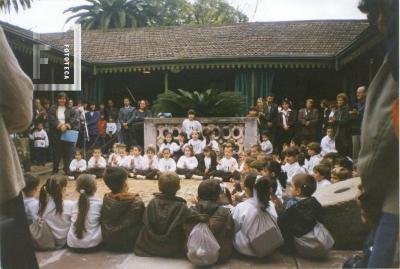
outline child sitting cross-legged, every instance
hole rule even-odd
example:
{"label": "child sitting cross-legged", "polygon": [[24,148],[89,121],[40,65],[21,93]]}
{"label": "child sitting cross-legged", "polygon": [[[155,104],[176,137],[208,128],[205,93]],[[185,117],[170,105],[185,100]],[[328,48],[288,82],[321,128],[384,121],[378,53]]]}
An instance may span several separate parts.
{"label": "child sitting cross-legged", "polygon": [[129,252],[133,251],[134,244],[142,227],[142,218],[144,210],[144,203],[138,194],[131,193],[127,184],[127,173],[123,168],[113,167],[105,169],[104,178],[104,182],[111,191],[111,192],[105,194],[103,200],[103,206],[101,212],[101,216],[100,220],[103,238],[106,249],[118,252]]}
{"label": "child sitting cross-legged", "polygon": [[82,158],[82,154],[81,150],[77,149],[75,152],[75,157],[71,162],[69,168],[69,179],[71,179],[72,180],[77,178],[81,173],[86,172],[87,168],[87,164],[85,159]]}
{"label": "child sitting cross-legged", "polygon": [[180,157],[177,163],[177,169],[176,171],[180,177],[181,178],[191,179],[194,174],[196,173],[198,165],[198,161],[194,154],[192,146],[189,145],[184,148],[184,155]]}
{"label": "child sitting cross-legged", "polygon": [[112,153],[109,154],[107,165],[113,167],[117,167],[119,162],[120,162],[121,156],[120,158],[119,150],[120,144],[115,142],[112,148]]}
{"label": "child sitting cross-legged", "polygon": [[144,157],[141,155],[142,151],[142,148],[139,146],[133,146],[131,150],[131,165],[132,171],[129,176],[135,178],[136,178],[137,174],[144,171],[146,165]]}
{"label": "child sitting cross-legged", "polygon": [[176,196],[176,192],[180,189],[180,177],[174,172],[164,172],[159,175],[158,184],[160,192],[155,194],[153,199],[149,203],[145,210],[143,218],[143,227],[136,241],[134,252],[139,256],[149,256],[172,257],[183,256],[184,252],[184,243],[185,239],[183,231],[183,224],[188,214],[188,208],[184,199]]}
{"label": "child sitting cross-legged", "polygon": [[310,158],[305,160],[305,164],[303,166],[307,171],[310,175],[313,171],[313,168],[317,165],[319,164],[322,159],[322,157],[320,154],[321,148],[319,144],[315,142],[312,142],[307,145],[307,153]]}
{"label": "child sitting cross-legged", "polygon": [[[227,260],[231,254],[233,247],[232,241],[234,234],[234,224],[229,209],[224,207],[218,203],[221,191],[220,181],[208,179],[201,182],[198,188],[197,204],[190,208],[190,216],[185,220],[184,229],[187,241],[188,258],[193,262],[192,258],[195,262],[202,259],[208,259],[205,261],[209,265],[216,262],[223,262]],[[205,227],[199,227],[203,222],[211,232],[214,238],[210,238],[216,240],[219,247],[219,251],[212,253],[210,249],[205,246],[203,253],[198,249],[203,246],[192,245],[191,243],[198,239],[191,237],[203,237],[205,241],[211,239],[204,234],[198,233],[197,229]]]}
{"label": "child sitting cross-legged", "polygon": [[322,208],[321,204],[312,195],[316,189],[316,183],[313,177],[308,174],[298,174],[293,177],[291,184],[292,184],[291,192],[292,197],[286,206],[286,210],[283,214],[279,214],[278,223],[285,241],[285,250],[291,252],[296,251],[299,255],[307,257],[320,258],[326,255],[334,243],[333,239],[329,232],[319,221],[321,214]]}
{"label": "child sitting cross-legged", "polygon": [[94,148],[93,152],[93,156],[89,159],[88,164],[88,173],[93,174],[97,177],[95,178],[100,178],[102,177],[107,164],[106,160],[101,156],[101,152],[100,148]]}
{"label": "child sitting cross-legged", "polygon": [[325,186],[327,186],[331,185],[331,182],[329,181],[330,175],[330,167],[327,165],[321,164],[319,164],[315,166],[313,170],[313,175],[317,185],[316,188],[316,190],[318,190]]}
{"label": "child sitting cross-legged", "polygon": [[161,157],[158,161],[158,170],[161,172],[175,172],[176,170],[176,164],[173,158],[170,157],[170,152],[169,148],[164,148],[164,150],[162,152],[162,159]]}
{"label": "child sitting cross-legged", "polygon": [[39,179],[29,174],[25,174],[24,177],[25,182],[25,186],[22,191],[23,193],[23,200],[26,214],[28,222],[28,224],[30,224],[35,220],[38,218],[39,204],[39,202],[37,198],[35,198],[38,191],[39,181]]}
{"label": "child sitting cross-legged", "polygon": [[224,152],[224,158],[223,158],[218,162],[217,169],[213,174],[213,176],[217,178],[221,178],[224,181],[229,181],[232,179],[236,180],[240,180],[240,174],[237,170],[239,169],[238,164],[236,160],[232,155],[233,155],[233,149],[230,147],[225,147]]}
{"label": "child sitting cross-legged", "polygon": [[342,181],[343,181],[352,177],[352,175],[351,171],[345,168],[341,167],[335,167],[331,172],[331,181],[332,183],[336,183]]}
{"label": "child sitting cross-legged", "polygon": [[102,206],[102,200],[94,196],[97,189],[96,179],[93,175],[87,174],[82,174],[77,178],[76,185],[76,190],[79,194],[79,198],[77,202],[75,202],[72,208],[71,219],[71,226],[67,238],[67,246],[78,252],[90,252],[98,250],[102,240],[102,234],[100,222],[100,218]]}
{"label": "child sitting cross-legged", "polygon": [[209,179],[213,172],[216,171],[217,162],[216,158],[216,154],[213,152],[211,147],[207,145],[204,149],[202,156],[199,159],[198,168],[196,174],[193,178],[205,179]]}
{"label": "child sitting cross-legged", "polygon": [[155,148],[151,146],[149,146],[146,151],[146,155],[143,158],[143,162],[144,162],[143,166],[143,170],[136,170],[136,178],[139,179],[155,179],[157,175],[158,171],[158,160],[156,156]]}

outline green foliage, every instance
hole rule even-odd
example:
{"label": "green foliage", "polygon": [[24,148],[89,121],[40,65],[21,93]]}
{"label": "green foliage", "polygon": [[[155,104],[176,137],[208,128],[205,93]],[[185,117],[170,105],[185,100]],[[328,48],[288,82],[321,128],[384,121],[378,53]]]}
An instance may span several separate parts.
{"label": "green foliage", "polygon": [[193,12],[194,18],[194,24],[217,24],[232,23],[247,22],[249,18],[244,14],[228,4],[225,0],[198,0],[193,4],[194,14]]}
{"label": "green foliage", "polygon": [[19,7],[22,7],[23,9],[30,8],[31,6],[31,2],[34,0],[0,0],[0,10],[4,10],[9,13],[12,6],[17,13],[19,11]]}
{"label": "green foliage", "polygon": [[152,25],[167,26],[172,26],[188,24],[192,21],[193,8],[191,4],[185,0],[148,0],[149,5],[151,6],[153,11],[151,21]]}
{"label": "green foliage", "polygon": [[158,95],[153,107],[156,112],[170,112],[175,117],[181,117],[186,116],[188,110],[193,108],[196,112],[196,115],[202,117],[231,117],[243,114],[246,108],[246,104],[244,96],[240,92],[222,91],[214,89],[209,89],[204,92],[197,92],[199,91],[190,92],[178,89],[177,92],[171,91]]}
{"label": "green foliage", "polygon": [[77,23],[81,23],[83,29],[104,29],[115,28],[138,27],[146,26],[151,24],[150,18],[154,12],[145,0],[86,0],[91,4],[68,8],[64,13],[72,12],[73,14],[67,20],[66,22],[78,17]]}

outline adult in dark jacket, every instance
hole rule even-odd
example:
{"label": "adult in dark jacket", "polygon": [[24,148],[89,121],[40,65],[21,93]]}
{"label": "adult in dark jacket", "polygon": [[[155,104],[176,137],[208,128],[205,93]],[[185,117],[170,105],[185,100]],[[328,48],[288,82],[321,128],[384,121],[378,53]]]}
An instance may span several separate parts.
{"label": "adult in dark jacket", "polygon": [[114,104],[113,100],[110,99],[107,101],[107,105],[105,109],[105,118],[108,122],[109,118],[111,118],[115,121],[119,120],[118,119],[119,110],[115,107],[114,108]]}
{"label": "adult in dark jacket", "polygon": [[229,209],[218,204],[217,201],[221,192],[220,182],[217,180],[209,180],[211,179],[201,182],[198,188],[198,201],[196,205],[190,208],[190,216],[185,220],[184,229],[186,240],[195,226],[199,223],[205,222],[216,239],[220,247],[218,262],[224,262],[230,257],[233,247],[233,238],[235,233],[234,228],[234,223]]}
{"label": "adult in dark jacket", "polygon": [[138,107],[135,111],[135,117],[134,121],[135,125],[134,127],[135,137],[136,142],[143,148],[144,148],[144,119],[147,118],[152,117],[152,112],[149,107],[149,104],[147,100],[140,100],[138,103]]}
{"label": "adult in dark jacket", "polygon": [[351,136],[350,121],[349,108],[347,104],[347,96],[343,93],[337,94],[337,109],[335,110],[334,117],[329,121],[335,126],[335,138],[336,148],[339,153],[343,156],[351,156]]}
{"label": "adult in dark jacket", "polygon": [[277,134],[279,139],[278,140],[278,152],[280,152],[284,143],[290,143],[290,141],[293,137],[295,129],[296,118],[295,113],[295,112],[290,109],[290,102],[287,98],[282,101],[282,108],[277,117]]}
{"label": "adult in dark jacket", "polygon": [[266,100],[265,108],[264,112],[264,116],[266,123],[266,130],[269,134],[271,143],[275,145],[277,138],[276,140],[277,123],[278,109],[278,105],[274,103],[274,97],[273,95],[269,95]]}
{"label": "adult in dark jacket", "polygon": [[357,100],[354,104],[352,110],[349,111],[351,123],[351,127],[353,151],[352,152],[353,159],[357,159],[361,144],[360,138],[361,136],[361,125],[365,108],[366,96],[366,87],[364,86],[360,86],[357,90],[356,94]]}
{"label": "adult in dark jacket", "polygon": [[77,122],[76,117],[73,110],[66,106],[67,102],[67,95],[62,92],[57,95],[57,104],[51,106],[49,110],[48,117],[50,132],[50,141],[52,145],[53,153],[53,173],[57,173],[59,169],[59,164],[62,158],[63,160],[63,170],[67,175],[72,152],[73,143],[68,142],[60,140],[61,134],[68,130],[77,130],[79,127],[79,122]]}
{"label": "adult in dark jacket", "polygon": [[324,99],[322,101],[321,99],[320,105],[321,109],[319,115],[319,131],[318,136],[319,134],[318,141],[320,141],[326,134],[326,130],[329,124],[328,125],[330,110],[328,100]]}
{"label": "adult in dark jacket", "polygon": [[306,102],[306,107],[302,109],[299,110],[298,115],[299,132],[298,137],[301,141],[307,141],[307,143],[316,141],[317,137],[318,125],[319,119],[318,110],[315,108],[313,108],[313,103],[314,103],[313,99],[307,99]]}
{"label": "adult in dark jacket", "polygon": [[130,105],[130,101],[128,97],[125,97],[123,101],[124,102],[124,106],[119,110],[118,122],[120,123],[121,127],[122,137],[123,143],[124,143],[129,147],[130,147],[137,144],[137,141],[135,140],[134,127],[134,123],[136,115],[135,111],[136,109]]}
{"label": "adult in dark jacket", "polygon": [[100,112],[96,110],[96,105],[92,102],[89,106],[89,111],[85,113],[86,122],[88,130],[89,136],[88,146],[91,147],[96,145],[98,140],[99,132],[98,123],[100,119]]}

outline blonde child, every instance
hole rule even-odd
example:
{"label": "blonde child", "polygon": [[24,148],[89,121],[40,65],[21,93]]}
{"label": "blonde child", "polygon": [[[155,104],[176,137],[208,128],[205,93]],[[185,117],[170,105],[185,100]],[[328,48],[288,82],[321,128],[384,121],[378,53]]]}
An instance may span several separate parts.
{"label": "blonde child", "polygon": [[119,149],[120,145],[119,143],[115,143],[112,148],[112,153],[110,153],[108,158],[107,165],[113,167],[117,167],[119,162],[120,162],[121,156],[120,158]]}
{"label": "blonde child", "polygon": [[136,178],[141,179],[155,179],[157,175],[158,171],[158,160],[155,153],[155,148],[151,146],[149,146],[146,151],[146,155],[143,158],[144,163],[143,168],[143,170],[136,170]]}
{"label": "blonde child", "polygon": [[219,161],[218,162],[217,169],[213,174],[214,177],[219,178],[226,182],[230,181],[232,179],[236,180],[240,180],[240,174],[237,170],[239,169],[238,164],[236,160],[232,155],[233,155],[233,149],[230,147],[225,147],[224,152],[224,158],[223,158]]}
{"label": "blonde child", "polygon": [[68,233],[67,242],[68,247],[78,252],[89,252],[97,250],[102,240],[102,234],[100,220],[102,205],[102,200],[93,196],[95,195],[97,188],[95,176],[88,174],[82,174],[77,178],[76,185],[76,190],[79,194],[79,198],[77,202],[75,202],[72,208],[71,221],[71,227]]}
{"label": "blonde child", "polygon": [[192,147],[189,145],[184,148],[184,155],[180,157],[177,163],[177,167],[176,171],[180,177],[182,180],[182,178],[191,179],[193,175],[197,172],[198,162],[197,158],[194,156],[194,152]]}

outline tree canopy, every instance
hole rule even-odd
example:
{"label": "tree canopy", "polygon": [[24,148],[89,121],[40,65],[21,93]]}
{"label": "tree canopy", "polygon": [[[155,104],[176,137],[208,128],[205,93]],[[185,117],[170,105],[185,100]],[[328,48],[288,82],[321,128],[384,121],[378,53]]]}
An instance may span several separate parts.
{"label": "tree canopy", "polygon": [[[63,13],[72,13],[66,22],[78,17],[76,22],[82,24],[83,29],[103,29],[133,27],[140,27],[153,25],[162,26],[167,26],[191,24],[217,24],[247,22],[247,16],[235,8],[231,6],[224,0],[196,0],[193,4],[186,0],[86,0],[89,4],[69,8]],[[22,1],[30,1],[28,0],[19,0]]]}
{"label": "tree canopy", "polygon": [[9,13],[12,6],[16,12],[18,12],[20,7],[24,8],[23,9],[32,7],[31,6],[31,4],[33,0],[0,0],[0,10],[4,10]]}

